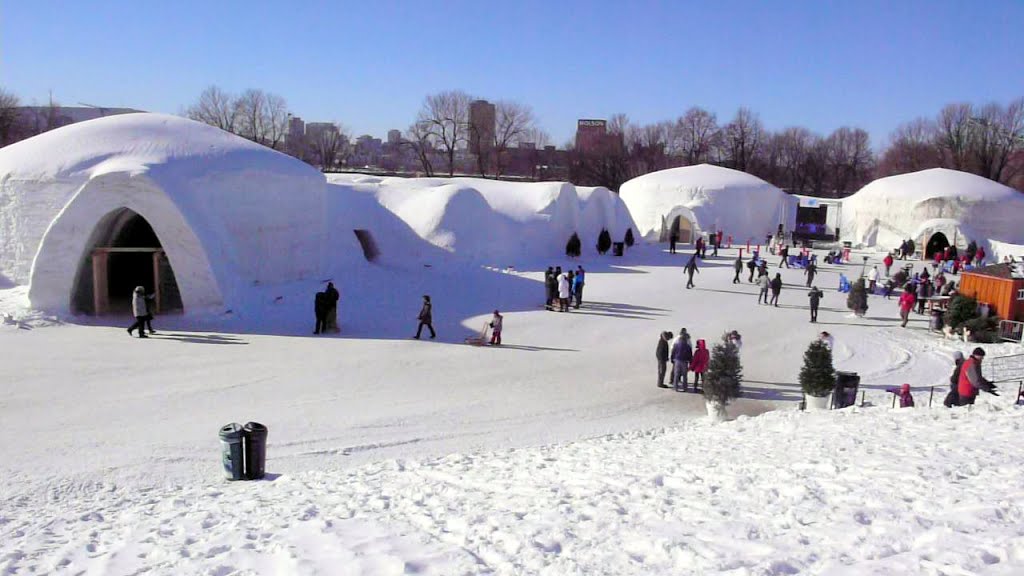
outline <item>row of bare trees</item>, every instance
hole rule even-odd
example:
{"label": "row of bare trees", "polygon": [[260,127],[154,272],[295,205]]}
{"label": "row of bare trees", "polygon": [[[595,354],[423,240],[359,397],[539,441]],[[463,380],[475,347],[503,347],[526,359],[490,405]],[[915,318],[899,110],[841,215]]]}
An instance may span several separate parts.
{"label": "row of bare trees", "polygon": [[198,100],[184,111],[188,118],[208,124],[271,148],[278,149],[283,146],[287,132],[289,114],[286,101],[281,96],[258,89],[249,89],[236,96],[223,90],[217,86],[210,86],[201,93]]}
{"label": "row of bare trees", "polygon": [[495,102],[493,124],[474,121],[471,117],[470,109],[473,98],[463,91],[454,90],[428,95],[425,99],[415,121],[407,130],[406,138],[426,175],[433,175],[436,171],[435,164],[439,162],[451,177],[455,172],[457,152],[464,147],[474,157],[476,170],[482,176],[501,176],[506,172],[509,151],[523,142],[531,142],[541,147],[547,140],[546,134],[536,127],[532,108],[522,103],[504,100]]}

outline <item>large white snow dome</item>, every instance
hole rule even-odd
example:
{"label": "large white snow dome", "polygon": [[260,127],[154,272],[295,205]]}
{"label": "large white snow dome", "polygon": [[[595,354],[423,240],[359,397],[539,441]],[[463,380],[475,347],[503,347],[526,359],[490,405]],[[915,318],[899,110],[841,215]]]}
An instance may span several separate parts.
{"label": "large white snow dome", "polygon": [[843,239],[862,246],[877,246],[889,249],[897,247],[902,240],[910,238],[929,255],[954,243],[964,248],[970,240],[981,242],[993,240],[1014,244],[1024,244],[1024,194],[994,181],[973,174],[942,168],[935,168],[917,172],[881,178],[868,184],[855,194],[843,200],[841,234]]}
{"label": "large white snow dome", "polygon": [[164,307],[191,310],[229,305],[248,286],[292,281],[310,277],[321,270],[321,247],[325,226],[325,180],[317,170],[295,159],[204,124],[173,116],[143,113],[114,116],[70,125],[0,149],[0,273],[15,284],[29,284],[29,298],[34,308],[57,311],[94,312],[99,292],[109,293],[110,306],[123,308],[135,284],[162,291]]}
{"label": "large white snow dome", "polygon": [[640,234],[646,239],[665,241],[673,228],[678,228],[681,242],[690,242],[695,233],[710,233],[721,230],[738,242],[761,238],[767,234],[774,233],[780,223],[787,229],[793,229],[795,223],[798,200],[760,178],[737,170],[705,164],[653,172],[633,179],[621,185],[620,195],[638,226]]}
{"label": "large white snow dome", "polygon": [[614,241],[621,241],[629,228],[635,226],[626,207],[618,197],[606,188],[577,187],[565,182],[522,183],[476,178],[429,178],[371,177],[343,174],[328,174],[328,180],[334,184],[347,185],[376,196],[379,202],[402,219],[420,236],[443,250],[471,260],[494,261],[502,265],[522,262],[522,258],[541,257],[564,254],[566,243],[574,232],[580,236],[583,252],[594,251],[601,229],[607,229]]}

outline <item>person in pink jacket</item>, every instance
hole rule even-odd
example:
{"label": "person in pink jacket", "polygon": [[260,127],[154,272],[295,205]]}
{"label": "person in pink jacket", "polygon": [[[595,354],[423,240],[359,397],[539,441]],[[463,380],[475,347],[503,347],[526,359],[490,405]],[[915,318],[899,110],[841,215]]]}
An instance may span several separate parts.
{"label": "person in pink jacket", "polygon": [[699,384],[703,373],[707,370],[710,358],[709,352],[704,339],[697,340],[696,349],[693,354],[693,358],[690,364],[690,369],[694,374],[694,392],[700,392]]}
{"label": "person in pink jacket", "polygon": [[916,295],[912,288],[909,285],[904,288],[903,294],[899,297],[900,315],[902,320],[901,327],[906,327],[909,320],[909,315],[916,302]]}
{"label": "person in pink jacket", "polygon": [[899,388],[888,388],[887,392],[894,394],[899,398],[901,408],[914,407],[914,400],[911,391],[910,384],[905,383]]}

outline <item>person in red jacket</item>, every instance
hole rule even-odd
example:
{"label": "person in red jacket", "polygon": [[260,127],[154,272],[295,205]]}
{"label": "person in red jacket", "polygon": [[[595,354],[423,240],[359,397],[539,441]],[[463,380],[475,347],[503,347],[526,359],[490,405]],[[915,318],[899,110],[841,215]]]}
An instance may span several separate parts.
{"label": "person in red jacket", "polygon": [[885,271],[886,277],[890,277],[890,269],[894,262],[894,260],[891,253],[889,253],[883,258],[883,263],[885,267]]}
{"label": "person in red jacket", "polygon": [[986,352],[979,347],[974,349],[970,357],[965,360],[961,368],[958,386],[959,406],[970,405],[974,404],[979,390],[983,390],[998,397],[998,392],[994,385],[982,376],[981,364]]}
{"label": "person in red jacket", "polygon": [[983,247],[979,246],[976,253],[975,258],[976,266],[980,266],[984,261],[986,253]]}
{"label": "person in red jacket", "polygon": [[697,342],[697,347],[693,354],[693,358],[690,364],[690,369],[694,374],[694,392],[700,392],[701,390],[698,386],[701,381],[701,377],[707,370],[710,358],[709,351],[707,350],[705,340],[699,339]]}
{"label": "person in red jacket", "polygon": [[899,297],[900,315],[902,320],[901,327],[906,327],[909,320],[909,315],[916,302],[916,295],[909,283],[904,289],[903,294]]}

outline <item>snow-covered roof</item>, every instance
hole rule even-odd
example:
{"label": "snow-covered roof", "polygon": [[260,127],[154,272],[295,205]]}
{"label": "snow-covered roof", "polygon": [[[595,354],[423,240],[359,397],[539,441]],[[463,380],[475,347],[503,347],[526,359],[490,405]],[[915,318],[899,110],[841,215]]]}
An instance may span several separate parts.
{"label": "snow-covered roof", "polygon": [[758,237],[774,231],[780,223],[790,230],[795,223],[797,200],[771,184],[751,174],[719,166],[703,164],[664,170],[643,175],[624,183],[620,190],[620,196],[629,209],[643,236],[649,239],[658,239],[663,225],[680,215],[692,221],[698,230],[709,231],[721,230],[737,238]]}
{"label": "snow-covered roof", "polygon": [[969,173],[940,168],[881,178],[868,184],[855,194],[843,200],[843,222],[841,227],[844,239],[866,246],[896,247],[901,239],[928,240],[920,236],[940,231],[948,235],[953,231],[964,244],[969,240],[997,240],[1015,243],[1024,242],[1024,194],[994,181]]}

